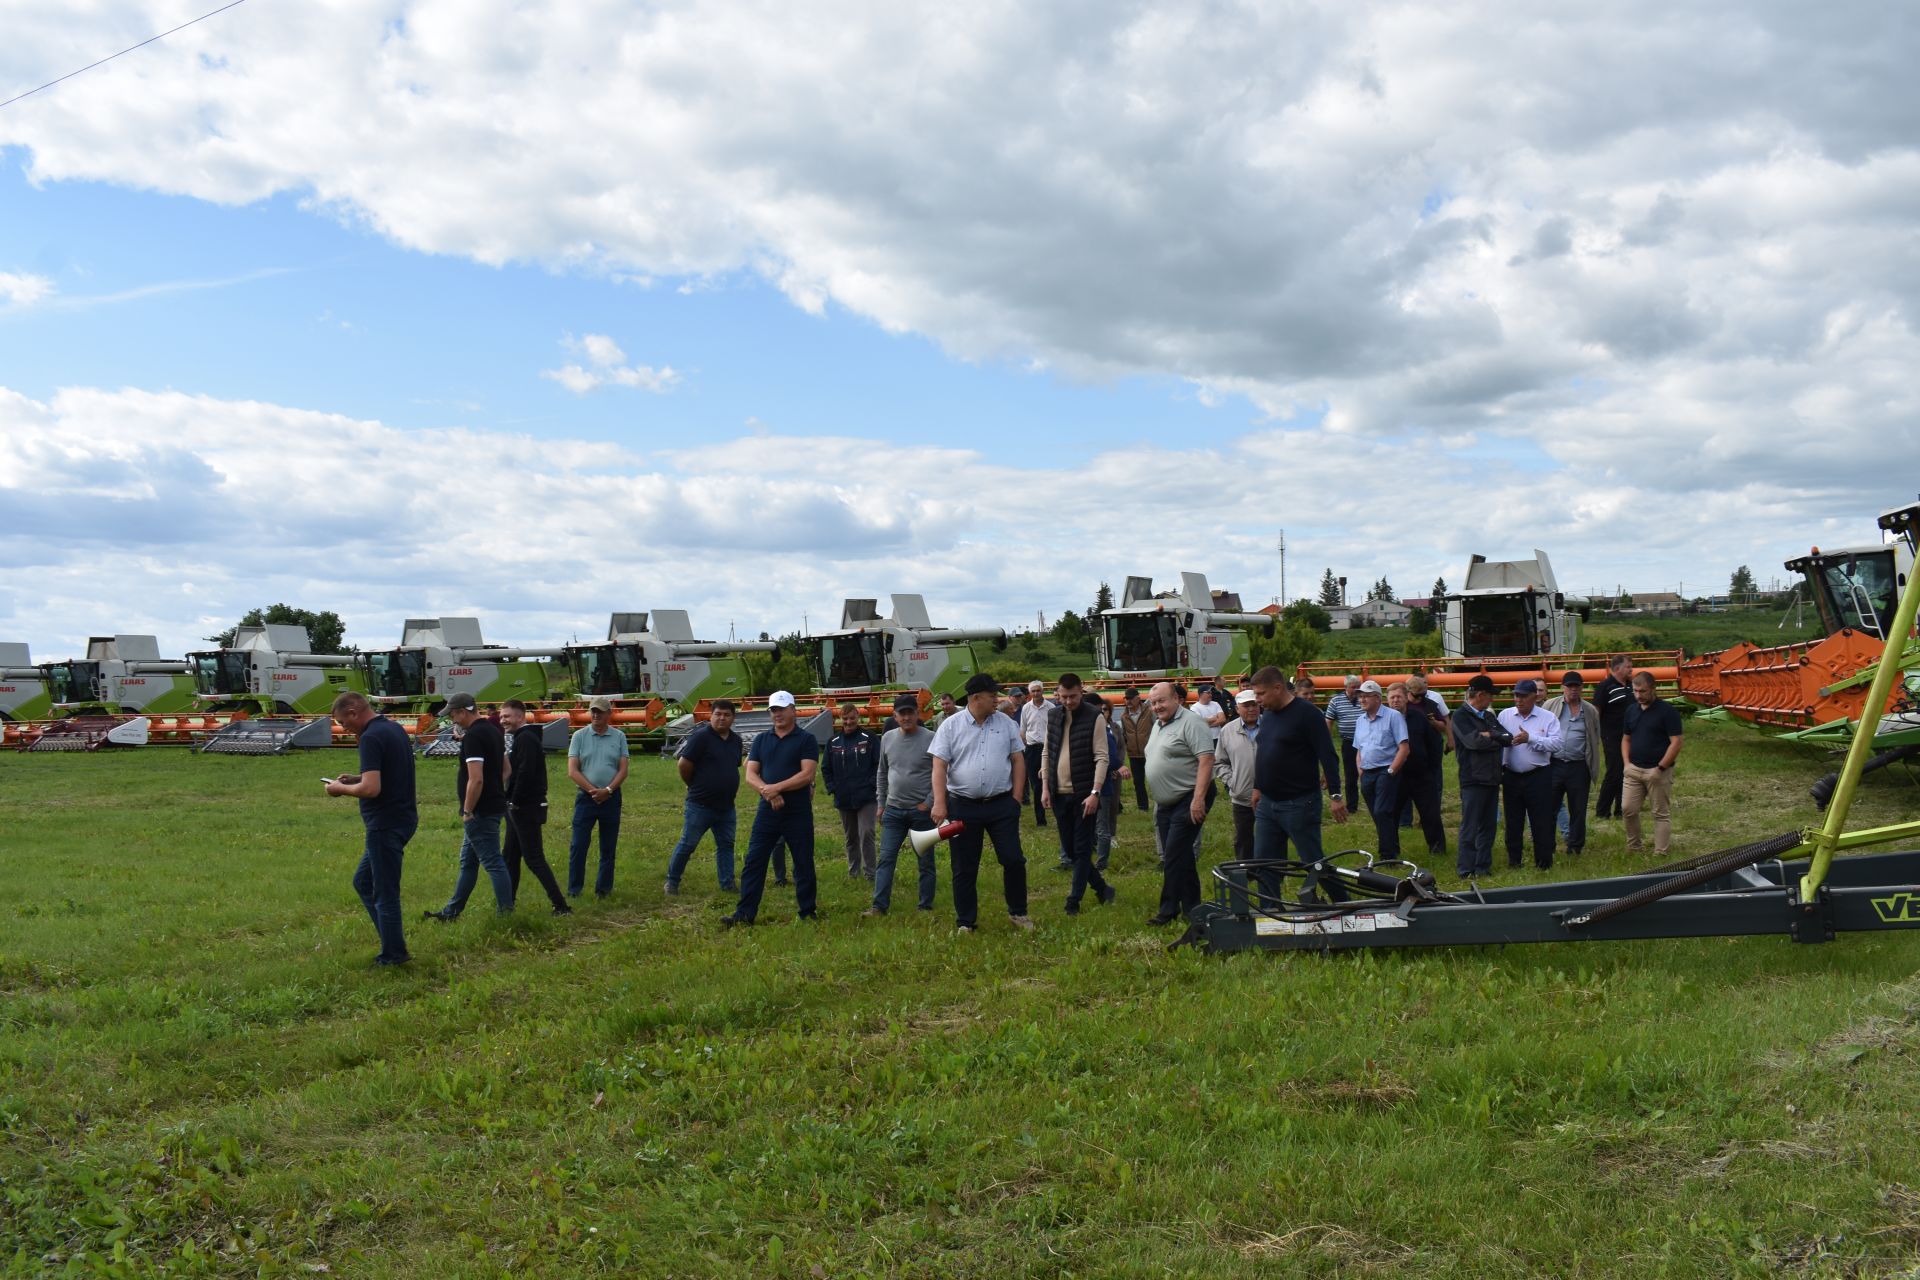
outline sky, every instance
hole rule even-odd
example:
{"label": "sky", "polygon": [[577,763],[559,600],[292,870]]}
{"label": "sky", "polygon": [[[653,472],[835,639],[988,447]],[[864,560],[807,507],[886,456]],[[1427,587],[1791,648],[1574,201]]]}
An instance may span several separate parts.
{"label": "sky", "polygon": [[[28,641],[37,661],[77,654],[90,634],[153,633],[172,655],[270,602],[339,611],[362,648],[397,641],[404,617],[478,615],[489,641],[533,646],[601,636],[612,611],[685,608],[703,639],[836,626],[842,598],[921,592],[937,626],[1022,626],[1089,603],[1099,583],[1196,571],[1254,605],[1285,596],[1312,594],[1324,569],[1419,597],[1468,562],[1549,553],[1565,590],[1723,590],[1737,564],[1766,584],[1809,547],[1878,542],[1875,514],[1919,493],[1920,27],[1902,5],[1357,3],[730,4],[422,0],[249,1],[0,110],[0,640]],[[0,98],[10,97],[216,8],[218,0],[0,2]]]}

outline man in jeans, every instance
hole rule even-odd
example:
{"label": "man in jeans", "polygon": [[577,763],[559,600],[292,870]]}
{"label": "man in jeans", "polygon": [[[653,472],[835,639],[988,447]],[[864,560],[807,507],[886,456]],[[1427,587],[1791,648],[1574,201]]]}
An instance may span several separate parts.
{"label": "man in jeans", "polygon": [[1212,730],[1188,708],[1172,683],[1162,682],[1151,687],[1148,700],[1156,721],[1147,745],[1146,768],[1149,791],[1156,804],[1155,821],[1161,845],[1163,876],[1159,907],[1147,923],[1159,927],[1176,920],[1201,901],[1195,848],[1213,796],[1212,776],[1215,754]]}
{"label": "man in jeans", "polygon": [[858,704],[847,700],[839,705],[839,732],[829,742],[823,754],[824,785],[841,820],[849,877],[873,879],[875,873],[876,779],[880,738],[861,727]]}
{"label": "man in jeans", "polygon": [[353,878],[353,886],[376,929],[382,948],[372,962],[379,966],[405,965],[410,959],[403,932],[400,893],[403,850],[417,827],[414,759],[410,739],[396,723],[376,713],[363,693],[350,691],[339,694],[330,711],[339,727],[358,736],[359,773],[343,775],[324,784],[326,795],[357,797],[365,833],[363,855]]}
{"label": "man in jeans", "polygon": [[612,726],[612,698],[598,695],[589,704],[590,724],[572,733],[568,751],[568,777],[579,790],[574,807],[569,859],[568,894],[577,898],[583,890],[588,842],[597,825],[599,836],[599,861],[595,887],[596,896],[604,898],[612,892],[616,849],[621,817],[621,790],[628,775],[629,762],[626,736]]}
{"label": "man in jeans", "polygon": [[[1342,796],[1340,766],[1327,722],[1310,697],[1296,693],[1279,667],[1267,666],[1256,672],[1251,683],[1262,708],[1254,765],[1255,786],[1252,797],[1255,814],[1254,857],[1264,863],[1288,859],[1290,843],[1294,860],[1311,865],[1322,858],[1322,777],[1335,823],[1345,823],[1348,812]],[[1259,888],[1271,907],[1284,886],[1277,871],[1258,872]],[[1330,896],[1345,896],[1335,882],[1329,885]]]}
{"label": "man in jeans", "polygon": [[452,896],[441,910],[424,912],[422,917],[449,923],[461,914],[483,868],[487,871],[495,894],[498,913],[507,914],[514,905],[513,885],[501,852],[500,831],[506,812],[504,781],[504,739],[498,727],[478,714],[473,694],[458,691],[449,697],[444,712],[460,732],[460,765],[455,774],[455,791],[463,827],[458,876]]}
{"label": "man in jeans", "polygon": [[754,925],[764,888],[767,866],[776,843],[784,842],[792,857],[797,913],[799,920],[819,920],[814,859],[814,831],[811,798],[820,755],[819,741],[797,724],[796,700],[790,691],[778,690],[769,696],[768,707],[771,729],[757,734],[749,751],[746,771],[748,784],[760,797],[740,878],[740,896],[734,912],[723,920],[723,926]]}
{"label": "man in jeans", "polygon": [[740,738],[731,731],[737,709],[732,701],[723,699],[713,702],[708,723],[694,728],[676,752],[678,773],[687,789],[683,812],[683,831],[671,854],[664,887],[667,895],[676,895],[692,852],[709,830],[714,840],[718,889],[735,892],[734,851],[736,828],[735,799],[739,785],[743,748]]}
{"label": "man in jeans", "polygon": [[1058,704],[1050,709],[1040,782],[1044,806],[1052,810],[1064,849],[1069,853],[1072,880],[1064,912],[1077,916],[1082,898],[1090,885],[1102,905],[1112,903],[1116,894],[1095,865],[1095,848],[1101,797],[1111,765],[1106,704],[1097,697],[1089,699],[1077,674],[1065,673],[1058,681]]}
{"label": "man in jeans", "polygon": [[1240,690],[1235,699],[1236,717],[1218,732],[1216,772],[1227,791],[1233,819],[1233,848],[1235,860],[1244,861],[1253,859],[1255,817],[1253,799],[1256,783],[1257,738],[1261,709],[1257,693],[1251,688]]}
{"label": "man in jeans", "polygon": [[1118,730],[1133,782],[1137,809],[1143,813],[1149,809],[1145,772],[1145,748],[1155,721],[1152,712],[1142,698],[1138,689],[1130,687],[1125,690],[1125,701],[1118,718]]}
{"label": "man in jeans", "polygon": [[[894,702],[895,727],[882,736],[876,773],[876,805],[881,815],[879,844],[872,902],[865,915],[882,916],[889,910],[899,851],[909,831],[931,829],[932,731],[920,726],[918,700],[911,695],[900,695]],[[916,852],[918,871],[918,910],[931,912],[936,885],[936,851],[930,847],[925,853]]]}
{"label": "man in jeans", "polygon": [[1368,680],[1360,685],[1359,697],[1362,713],[1354,724],[1353,743],[1360,774],[1362,799],[1373,818],[1376,831],[1376,854],[1386,860],[1400,857],[1399,833],[1399,801],[1401,776],[1411,751],[1404,715],[1383,703],[1383,690],[1376,680]]}
{"label": "man in jeans", "polygon": [[1034,928],[1027,911],[1027,873],[1020,835],[1020,817],[1026,783],[1025,752],[1019,725],[995,709],[1000,687],[991,675],[978,672],[966,682],[964,709],[943,723],[931,746],[932,820],[937,828],[951,817],[966,824],[949,842],[957,932],[970,934],[977,928],[977,879],[984,839],[990,838],[1002,868],[1003,892],[1011,923],[1022,931]]}

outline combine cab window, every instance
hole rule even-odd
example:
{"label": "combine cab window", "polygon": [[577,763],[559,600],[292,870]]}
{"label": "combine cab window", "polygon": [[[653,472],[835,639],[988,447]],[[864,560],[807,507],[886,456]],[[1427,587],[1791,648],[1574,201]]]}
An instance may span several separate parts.
{"label": "combine cab window", "polygon": [[51,700],[55,705],[95,702],[99,667],[98,662],[72,662],[46,665],[43,669]]}
{"label": "combine cab window", "polygon": [[419,649],[397,649],[392,651],[371,653],[367,655],[369,690],[375,697],[423,697],[425,690],[425,652]]}
{"label": "combine cab window", "polygon": [[1849,627],[1883,639],[1891,622],[1896,600],[1893,551],[1837,556],[1818,564],[1816,601],[1830,632]]}
{"label": "combine cab window", "polygon": [[1107,650],[1113,671],[1153,671],[1177,669],[1185,665],[1180,661],[1178,631],[1175,619],[1167,613],[1141,613],[1105,617]]}
{"label": "combine cab window", "polygon": [[576,677],[582,696],[610,695],[614,697],[641,692],[641,666],[639,646],[631,644],[609,644],[574,650],[573,657]]}
{"label": "combine cab window", "polygon": [[825,688],[869,687],[887,683],[884,637],[878,633],[819,638],[816,667]]}
{"label": "combine cab window", "polygon": [[1539,651],[1530,617],[1533,608],[1532,595],[1462,598],[1461,607],[1464,619],[1463,656],[1472,657],[1530,654]]}
{"label": "combine cab window", "polygon": [[240,651],[224,650],[190,654],[189,659],[197,693],[210,696],[237,696],[249,693],[249,667],[246,653]]}

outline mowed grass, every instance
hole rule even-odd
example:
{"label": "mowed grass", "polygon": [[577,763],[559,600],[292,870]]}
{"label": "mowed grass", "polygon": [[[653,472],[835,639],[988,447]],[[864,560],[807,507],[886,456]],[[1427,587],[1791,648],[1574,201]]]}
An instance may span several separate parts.
{"label": "mowed grass", "polygon": [[[723,934],[710,851],[697,853],[682,898],[660,894],[681,788],[663,761],[636,760],[615,897],[555,920],[532,894],[516,918],[492,920],[484,881],[466,918],[444,928],[416,920],[450,889],[457,841],[448,761],[421,763],[424,822],[406,860],[411,969],[370,970],[374,936],[347,884],[360,843],[351,804],[323,799],[314,778],[345,758],[225,759],[154,748],[84,757],[8,755],[0,761],[0,1266],[13,1275],[765,1276],[1667,1276],[1908,1274],[1920,1255],[1920,1163],[1913,1151],[1920,938],[1853,934],[1824,947],[1757,938],[1375,954],[1202,956],[1143,926],[1159,884],[1146,818],[1128,811],[1115,859],[1120,904],[1067,919],[1049,832],[1028,830],[1036,933],[1014,933],[999,909],[997,867],[982,873],[982,931],[955,936],[944,866],[937,913],[859,919],[866,895],[846,875],[832,812],[819,804],[824,925],[795,925],[786,891],[773,891],[756,929]],[[1804,789],[1831,761],[1736,726],[1697,725],[1681,762],[1676,857],[1814,822]],[[1912,816],[1920,791],[1884,773],[1864,786],[1855,826]],[[1625,870],[1619,824],[1606,824],[1568,877]],[[1369,843],[1356,823],[1334,845]]]}

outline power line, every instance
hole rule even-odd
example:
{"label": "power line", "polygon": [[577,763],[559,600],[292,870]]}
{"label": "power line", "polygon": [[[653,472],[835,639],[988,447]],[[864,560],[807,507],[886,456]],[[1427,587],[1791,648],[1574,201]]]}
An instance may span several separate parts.
{"label": "power line", "polygon": [[145,46],[185,28],[196,24],[245,2],[245,0],[230,0],[230,2],[214,10],[150,37],[138,43],[6,100],[0,102],[1,109],[32,95]]}

